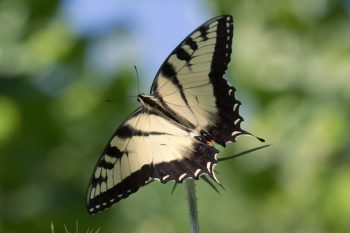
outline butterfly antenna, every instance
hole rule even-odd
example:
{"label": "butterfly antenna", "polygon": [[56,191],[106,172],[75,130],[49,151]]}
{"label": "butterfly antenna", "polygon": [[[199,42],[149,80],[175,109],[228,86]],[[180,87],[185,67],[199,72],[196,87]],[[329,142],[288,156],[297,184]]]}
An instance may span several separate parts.
{"label": "butterfly antenna", "polygon": [[105,101],[109,103],[116,102],[122,102],[123,101],[124,103],[125,99],[126,98],[137,98],[137,96],[127,96],[125,97],[120,99],[105,99]]}
{"label": "butterfly antenna", "polygon": [[134,64],[135,73],[136,71],[137,82],[138,86],[137,84],[138,90],[138,94],[140,94],[139,81],[139,77],[137,68]]}

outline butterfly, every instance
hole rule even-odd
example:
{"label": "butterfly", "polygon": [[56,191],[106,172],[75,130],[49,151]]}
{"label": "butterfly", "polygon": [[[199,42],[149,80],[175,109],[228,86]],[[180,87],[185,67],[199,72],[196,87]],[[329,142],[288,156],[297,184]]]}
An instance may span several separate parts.
{"label": "butterfly", "polygon": [[137,98],[141,106],[126,119],[112,136],[99,159],[91,177],[87,193],[87,209],[90,214],[97,213],[135,192],[152,178],[163,183],[173,180],[179,184],[186,179],[198,179],[201,175],[206,174],[217,182],[214,171],[217,160],[216,156],[220,152],[213,145],[218,144],[225,147],[227,142],[235,142],[237,137],[241,135],[252,135],[239,127],[243,119],[239,114],[239,108],[241,104],[235,97],[235,89],[223,77],[230,60],[233,31],[233,18],[229,14],[213,18],[197,28],[178,45],[161,66],[151,86],[150,95],[139,94]]}

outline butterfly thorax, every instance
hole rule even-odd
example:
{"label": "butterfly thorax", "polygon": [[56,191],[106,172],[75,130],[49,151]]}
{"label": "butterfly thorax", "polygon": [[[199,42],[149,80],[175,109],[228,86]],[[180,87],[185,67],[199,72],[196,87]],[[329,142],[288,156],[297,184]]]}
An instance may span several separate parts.
{"label": "butterfly thorax", "polygon": [[162,116],[174,124],[181,128],[189,128],[193,129],[196,127],[192,123],[185,118],[170,109],[164,101],[163,102],[161,97],[151,95],[139,94],[137,98],[138,102],[140,102],[144,109],[146,109],[148,113],[156,114],[157,115]]}

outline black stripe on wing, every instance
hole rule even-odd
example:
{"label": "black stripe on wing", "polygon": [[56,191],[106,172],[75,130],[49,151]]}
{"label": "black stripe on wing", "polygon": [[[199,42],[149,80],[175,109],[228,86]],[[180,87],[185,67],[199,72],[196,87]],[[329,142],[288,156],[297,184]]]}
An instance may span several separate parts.
{"label": "black stripe on wing", "polygon": [[217,79],[221,79],[225,73],[229,63],[232,50],[231,45],[232,47],[233,27],[233,18],[229,15],[218,20],[217,33],[217,37],[213,56],[211,66],[211,70],[209,74],[210,79],[213,81]]}
{"label": "black stripe on wing", "polygon": [[[183,91],[183,87],[180,83],[175,70],[175,67],[171,64],[167,62],[165,63],[164,63],[161,69],[161,73],[163,74],[164,78],[166,78],[176,86],[182,98],[186,104],[187,106],[188,104],[188,102],[186,97]],[[181,47],[176,49],[176,54],[178,57],[179,50],[181,51],[183,50]],[[191,58],[191,57],[188,53],[189,57],[190,60]]]}
{"label": "black stripe on wing", "polygon": [[231,16],[228,16],[219,20],[217,30],[217,43],[216,43],[210,70],[209,77],[214,89],[214,94],[216,101],[216,105],[218,109],[218,114],[216,118],[215,124],[205,129],[214,139],[218,143],[224,146],[227,141],[235,141],[236,137],[244,133],[244,131],[240,129],[240,124],[243,119],[239,114],[239,110],[240,102],[235,97],[235,88],[230,86],[227,81],[223,78],[229,63],[232,50],[233,24],[233,20]]}
{"label": "black stripe on wing", "polygon": [[152,131],[149,132],[136,129],[131,126],[127,125],[122,125],[124,126],[119,127],[116,133],[114,134],[120,138],[130,138],[134,136],[143,136],[160,135],[167,135],[167,133]]}
{"label": "black stripe on wing", "polygon": [[218,111],[215,122],[216,123],[205,129],[214,139],[218,143],[223,146],[229,141],[235,142],[236,138],[240,135],[251,134],[241,129],[240,125],[243,119],[239,114],[239,107],[241,104],[235,97],[235,88],[230,85],[223,77],[230,61],[231,49],[233,33],[233,21],[232,17],[228,16],[219,20],[217,31],[217,41],[209,75],[210,81],[212,83]]}

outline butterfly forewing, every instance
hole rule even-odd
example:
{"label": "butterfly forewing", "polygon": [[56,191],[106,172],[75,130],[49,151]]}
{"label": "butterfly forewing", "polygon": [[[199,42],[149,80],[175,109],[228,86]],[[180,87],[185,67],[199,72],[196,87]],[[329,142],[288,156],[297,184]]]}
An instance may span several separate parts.
{"label": "butterfly forewing", "polygon": [[176,113],[184,117],[194,125],[197,131],[203,130],[216,142],[224,146],[227,141],[235,141],[236,137],[247,133],[239,127],[242,120],[238,112],[240,103],[234,98],[235,89],[229,85],[223,77],[230,59],[233,30],[233,20],[231,16],[220,16],[205,23],[188,36],[170,55],[160,69],[152,86],[151,93],[163,100],[165,106],[171,109]]}

